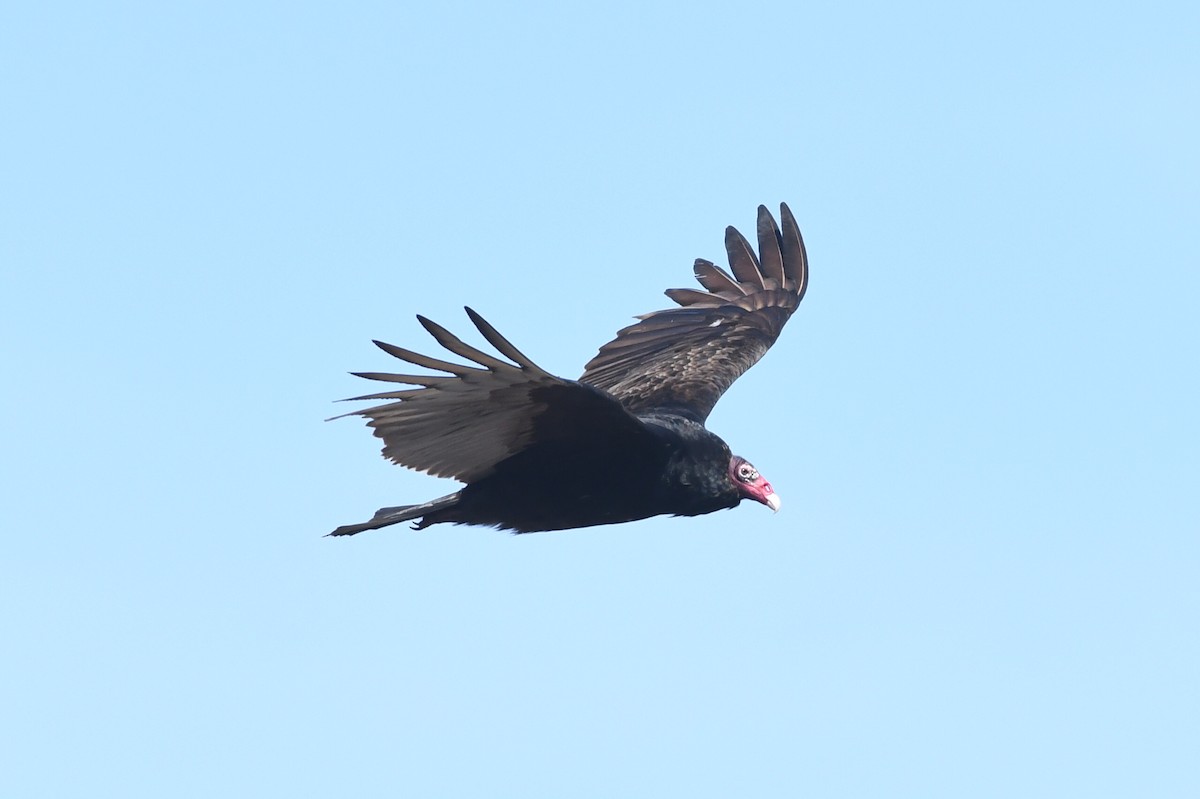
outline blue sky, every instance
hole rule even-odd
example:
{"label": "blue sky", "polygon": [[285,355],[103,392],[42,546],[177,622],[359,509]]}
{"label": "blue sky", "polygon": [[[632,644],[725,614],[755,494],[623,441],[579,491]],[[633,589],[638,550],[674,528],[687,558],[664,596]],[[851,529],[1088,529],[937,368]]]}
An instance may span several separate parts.
{"label": "blue sky", "polygon": [[[28,797],[490,796],[1189,797],[1200,793],[1198,397],[1198,14],[1193,4],[763,4],[445,5],[261,3],[45,3],[0,11],[0,247],[4,406],[0,739],[0,795]],[[570,378],[631,315],[664,307],[663,288],[688,285],[694,257],[723,261],[723,226],[752,230],[756,205],[792,207],[810,246],[812,289],[775,348],[723,398],[708,424],[772,480],[785,506],[522,537],[477,528],[390,529],[339,541],[321,535],[385,506],[437,497],[453,485],[388,465],[357,420],[322,423],[365,385],[345,372],[393,368],[370,338],[430,349],[416,312],[467,334],[463,304],[476,308],[541,366]]]}

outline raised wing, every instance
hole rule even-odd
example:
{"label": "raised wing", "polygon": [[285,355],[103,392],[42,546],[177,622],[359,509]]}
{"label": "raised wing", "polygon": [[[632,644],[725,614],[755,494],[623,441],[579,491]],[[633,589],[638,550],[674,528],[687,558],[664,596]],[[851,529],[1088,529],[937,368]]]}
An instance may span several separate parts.
{"label": "raised wing", "polygon": [[615,436],[647,441],[651,438],[644,425],[617,401],[592,387],[555,377],[532,362],[469,307],[466,312],[487,341],[512,364],[466,344],[436,323],[418,315],[418,320],[444,348],[478,366],[466,366],[431,357],[378,341],[374,344],[402,361],[448,374],[429,376],[382,373],[353,373],[367,379],[418,387],[354,397],[350,400],[391,400],[395,401],[342,415],[366,417],[376,436],[384,440],[383,455],[398,464],[438,476],[472,482],[490,474],[498,463],[534,444],[552,441],[587,445],[589,439],[612,440]]}
{"label": "raised wing", "polygon": [[782,231],[764,205],[758,208],[757,235],[760,250],[757,257],[745,238],[733,227],[727,228],[725,239],[732,276],[710,262],[698,258],[693,271],[704,289],[670,289],[665,294],[681,306],[643,315],[636,324],[623,328],[586,366],[581,381],[609,391],[634,413],[666,408],[703,422],[727,388],[766,353],[803,297],[808,283],[808,263],[802,236],[787,204],[781,205]]}

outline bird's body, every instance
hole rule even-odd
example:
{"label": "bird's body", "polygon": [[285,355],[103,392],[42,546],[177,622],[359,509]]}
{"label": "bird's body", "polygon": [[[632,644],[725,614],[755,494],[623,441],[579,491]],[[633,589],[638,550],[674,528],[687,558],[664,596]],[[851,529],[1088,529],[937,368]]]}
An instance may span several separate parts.
{"label": "bird's body", "polygon": [[377,342],[381,348],[404,361],[451,375],[429,376],[357,373],[369,379],[420,386],[356,398],[397,400],[350,414],[365,416],[385,443],[384,455],[403,465],[467,483],[460,491],[423,504],[381,509],[369,522],[337,528],[332,535],[346,535],[415,519],[418,530],[442,522],[495,526],[517,532],[559,530],[631,521],[663,514],[693,516],[736,506],[745,497],[778,509],[779,501],[769,483],[702,424],[722,392],[767,350],[802,297],[807,284],[807,260],[795,221],[784,205],[782,234],[765,208],[759,207],[760,262],[737,231],[727,230],[727,245],[736,280],[706,261],[697,261],[696,273],[707,291],[673,290],[667,293],[684,307],[646,315],[598,352],[578,382],[555,377],[534,364],[476,313],[466,309],[476,327],[508,362],[466,344],[428,319],[417,318],[442,346],[473,364],[468,367]]}
{"label": "bird's body", "polygon": [[[465,487],[458,506],[424,518],[423,525],[441,520],[494,525],[520,532],[548,531],[638,520],[661,514],[696,515],[735,506],[741,498],[724,476],[730,456],[728,447],[717,437],[688,420],[646,418],[646,439],[635,442],[598,442],[592,447],[565,446],[554,442],[537,444],[500,463],[493,474]],[[720,476],[719,481],[709,478],[714,468]],[[514,496],[524,499],[519,504],[511,501]]]}

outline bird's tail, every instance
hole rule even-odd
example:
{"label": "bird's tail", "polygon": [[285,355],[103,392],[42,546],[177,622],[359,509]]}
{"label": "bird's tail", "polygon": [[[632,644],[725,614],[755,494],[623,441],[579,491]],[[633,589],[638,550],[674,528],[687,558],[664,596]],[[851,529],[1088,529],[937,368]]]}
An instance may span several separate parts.
{"label": "bird's tail", "polygon": [[[327,536],[349,536],[368,530],[381,528],[428,515],[454,506],[460,498],[461,492],[451,494],[422,504],[382,508],[378,510],[370,521],[358,524],[341,526]],[[418,529],[426,525],[418,524]]]}

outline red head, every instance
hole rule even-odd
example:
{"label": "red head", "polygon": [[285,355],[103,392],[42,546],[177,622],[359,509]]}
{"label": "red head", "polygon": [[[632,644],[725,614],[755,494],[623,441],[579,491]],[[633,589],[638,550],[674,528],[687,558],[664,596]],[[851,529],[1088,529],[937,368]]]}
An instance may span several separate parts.
{"label": "red head", "polygon": [[781,501],[769,482],[759,474],[755,467],[743,458],[734,455],[729,462],[729,476],[731,481],[743,497],[755,500],[769,507],[777,513],[781,505]]}

